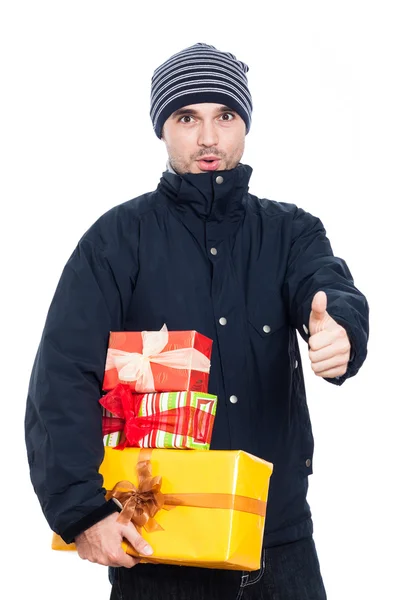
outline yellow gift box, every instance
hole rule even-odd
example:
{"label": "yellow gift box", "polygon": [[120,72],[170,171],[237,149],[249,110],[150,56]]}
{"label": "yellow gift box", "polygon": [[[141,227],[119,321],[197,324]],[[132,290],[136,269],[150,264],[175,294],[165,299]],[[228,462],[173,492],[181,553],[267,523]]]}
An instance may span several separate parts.
{"label": "yellow gift box", "polygon": [[[149,531],[141,528],[141,533],[155,551],[151,557],[141,558],[141,562],[163,563],[211,568],[246,570],[259,570],[270,476],[273,470],[272,464],[243,451],[206,451],[161,449],[145,450],[137,448],[127,448],[120,450],[105,446],[105,456],[99,472],[104,476],[104,486],[108,491],[108,498],[118,482],[121,494],[127,496],[127,482],[131,482],[135,491],[138,486],[137,467],[146,461],[151,470],[151,476],[161,483],[160,490],[164,508],[157,509]],[[66,544],[54,533],[52,548],[58,550],[76,549],[74,544]],[[135,550],[124,540],[123,545],[127,553],[137,556]]]}

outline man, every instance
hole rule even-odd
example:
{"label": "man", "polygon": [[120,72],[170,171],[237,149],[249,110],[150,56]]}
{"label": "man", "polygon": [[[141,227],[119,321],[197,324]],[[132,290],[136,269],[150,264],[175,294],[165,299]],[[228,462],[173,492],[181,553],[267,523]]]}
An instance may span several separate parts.
{"label": "man", "polygon": [[[338,385],[357,373],[367,355],[368,303],[356,286],[345,262],[334,256],[321,221],[294,205],[259,199],[247,192],[252,168],[240,163],[251,122],[252,101],[247,82],[248,67],[231,54],[201,43],[175,54],[156,70],[152,79],[151,116],[155,132],[165,143],[170,161],[155,191],[120,205],[103,215],[84,235],[64,269],[48,315],[31,378],[26,415],[26,439],[32,480],[49,525],[68,542],[75,541],[80,557],[111,567],[112,599],[245,599],[316,600],[326,598],[312,535],[312,519],[307,499],[308,477],[312,472],[313,443],[296,330],[308,344],[311,366],[316,375]],[[106,502],[98,469],[103,457],[100,394],[109,330],[159,330],[165,322],[169,330],[195,329],[214,340],[209,391],[219,397],[212,443],[214,449],[242,449],[274,463],[269,496],[261,570],[254,573],[143,564],[123,552],[119,543],[125,536],[143,556],[153,552],[132,525],[120,525],[116,503]]]}

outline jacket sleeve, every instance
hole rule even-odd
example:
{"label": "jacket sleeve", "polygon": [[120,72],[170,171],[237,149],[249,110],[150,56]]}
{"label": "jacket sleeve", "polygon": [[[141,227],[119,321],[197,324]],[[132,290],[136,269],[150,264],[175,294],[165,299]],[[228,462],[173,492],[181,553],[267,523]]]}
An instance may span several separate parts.
{"label": "jacket sleeve", "polygon": [[346,374],[335,378],[325,378],[328,382],[340,385],[359,371],[367,355],[367,345],[369,334],[369,307],[365,296],[355,287],[353,279],[345,260],[334,256],[323,225],[319,219],[301,209],[296,207],[292,228],[292,235],[284,286],[284,297],[289,310],[291,323],[298,331],[304,340],[308,343],[309,335],[308,329],[312,300],[315,294],[322,289],[327,295],[327,311],[336,321],[346,329],[351,345],[351,357]]}
{"label": "jacket sleeve", "polygon": [[97,235],[94,225],[80,242],[64,268],[49,310],[30,379],[25,420],[26,445],[32,483],[50,527],[68,543],[79,533],[117,509],[115,502],[106,502],[102,476],[97,472],[104,455],[101,418],[102,412],[99,402],[108,343],[109,332],[123,329],[124,315],[132,294],[137,265],[132,252],[124,250],[118,235],[106,231],[103,238]]}

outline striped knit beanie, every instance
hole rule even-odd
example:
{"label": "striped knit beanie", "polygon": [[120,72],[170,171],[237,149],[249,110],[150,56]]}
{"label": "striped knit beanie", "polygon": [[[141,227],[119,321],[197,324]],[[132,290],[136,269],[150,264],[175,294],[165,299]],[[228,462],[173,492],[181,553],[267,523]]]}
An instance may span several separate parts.
{"label": "striped knit beanie", "polygon": [[162,129],[164,124],[171,114],[180,108],[193,104],[209,102],[226,105],[239,114],[246,124],[246,135],[250,129],[252,109],[252,100],[248,85],[246,74],[249,68],[246,64],[240,61],[231,53],[219,51],[214,46],[198,43],[172,56],[154,71],[151,88],[151,106],[150,115],[156,135],[161,139]]}

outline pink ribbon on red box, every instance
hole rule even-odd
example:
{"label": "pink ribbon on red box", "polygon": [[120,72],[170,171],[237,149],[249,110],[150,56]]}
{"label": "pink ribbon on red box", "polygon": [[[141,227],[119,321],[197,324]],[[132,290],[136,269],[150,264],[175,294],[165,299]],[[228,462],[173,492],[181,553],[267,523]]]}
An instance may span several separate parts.
{"label": "pink ribbon on red box", "polygon": [[134,391],[144,393],[154,391],[154,379],[150,363],[155,363],[177,369],[192,370],[206,373],[210,372],[210,359],[195,348],[184,348],[162,352],[168,342],[168,330],[165,323],[160,331],[142,331],[143,353],[131,352],[109,348],[107,354],[105,370],[117,368],[119,379],[124,382],[136,382]]}

